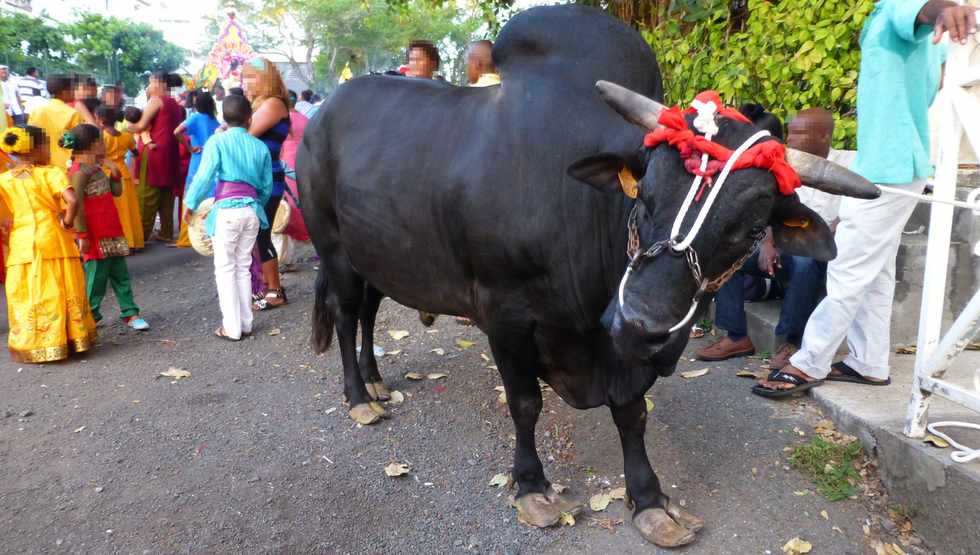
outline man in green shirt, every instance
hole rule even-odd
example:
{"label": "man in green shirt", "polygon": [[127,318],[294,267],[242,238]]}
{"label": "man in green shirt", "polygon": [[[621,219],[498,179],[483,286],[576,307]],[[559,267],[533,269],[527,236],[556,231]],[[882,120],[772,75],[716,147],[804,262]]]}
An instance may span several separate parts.
{"label": "man in green shirt", "polygon": [[[878,385],[890,384],[889,369],[891,310],[895,286],[895,262],[902,231],[916,204],[916,199],[885,193],[875,200],[842,199],[836,238],[839,256],[828,264],[827,296],[809,317],[800,349],[781,370],[775,370],[752,391],[764,397],[783,397],[819,384],[826,380]],[[858,88],[858,153],[853,169],[868,179],[884,186],[920,193],[933,169],[930,165],[928,111],[939,87],[942,51],[937,45],[944,32],[949,32],[951,41],[963,43],[976,31],[976,10],[947,0],[879,0],[866,22],[860,37],[862,56]],[[841,362],[831,364],[840,343],[847,338],[849,355]]]}

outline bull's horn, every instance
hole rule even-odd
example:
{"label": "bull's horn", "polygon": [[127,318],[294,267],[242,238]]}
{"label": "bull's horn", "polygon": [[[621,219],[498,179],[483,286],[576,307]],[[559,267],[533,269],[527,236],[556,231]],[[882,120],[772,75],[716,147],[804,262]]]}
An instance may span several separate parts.
{"label": "bull's horn", "polygon": [[655,101],[621,86],[611,82],[600,80],[596,84],[600,97],[625,119],[648,130],[654,130],[660,127],[658,120],[660,114],[666,107]]}
{"label": "bull's horn", "polygon": [[847,196],[865,199],[873,199],[879,197],[881,193],[877,187],[866,179],[842,166],[821,157],[802,151],[786,147],[786,158],[788,162],[796,171],[802,182],[806,185],[831,194]]}

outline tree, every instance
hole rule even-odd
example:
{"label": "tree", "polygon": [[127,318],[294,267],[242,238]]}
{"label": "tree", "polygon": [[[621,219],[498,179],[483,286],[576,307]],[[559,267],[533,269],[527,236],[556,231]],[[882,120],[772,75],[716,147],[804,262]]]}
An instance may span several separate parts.
{"label": "tree", "polygon": [[146,24],[130,22],[113,17],[106,17],[96,14],[84,14],[76,22],[66,25],[64,31],[70,38],[68,48],[77,65],[88,71],[104,75],[110,81],[122,81],[127,91],[133,93],[141,88],[146,82],[147,73],[158,70],[175,71],[185,64],[187,51],[165,40],[161,32]]}
{"label": "tree", "polygon": [[71,70],[75,67],[70,61],[63,33],[47,21],[20,13],[0,13],[0,61],[12,67],[14,71],[22,72],[29,66],[39,67],[45,73]]}
{"label": "tree", "polygon": [[228,4],[236,10],[246,27],[251,45],[259,52],[281,56],[287,60],[295,73],[311,88],[324,91],[335,83],[340,72],[348,62],[357,73],[390,69],[402,63],[405,47],[412,38],[425,38],[433,41],[440,48],[445,62],[443,74],[453,80],[459,72],[459,57],[465,44],[479,24],[479,18],[453,4],[423,0],[404,0],[395,5],[385,0],[234,0]]}

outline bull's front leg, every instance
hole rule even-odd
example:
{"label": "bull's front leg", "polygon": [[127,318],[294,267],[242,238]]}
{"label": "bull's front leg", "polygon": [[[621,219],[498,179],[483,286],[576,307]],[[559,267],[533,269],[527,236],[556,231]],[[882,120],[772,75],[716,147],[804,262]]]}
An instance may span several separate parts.
{"label": "bull's front leg", "polygon": [[509,408],[515,427],[516,443],[512,476],[518,486],[515,501],[519,520],[527,524],[538,527],[549,527],[558,523],[562,513],[576,514],[584,507],[583,503],[572,500],[554,491],[546,477],[536,448],[535,429],[543,404],[540,387],[534,370],[536,364],[533,343],[526,343],[527,350],[522,349],[503,351],[491,338],[491,345],[504,385]]}
{"label": "bull's front leg", "polygon": [[668,498],[663,492],[647,456],[644,438],[647,414],[644,398],[638,400],[619,407],[611,407],[612,415],[620,435],[624,458],[624,469],[627,491],[627,507],[633,511],[633,523],[644,538],[660,547],[675,547],[693,542],[696,538],[695,533],[703,527],[703,520],[689,513]]}

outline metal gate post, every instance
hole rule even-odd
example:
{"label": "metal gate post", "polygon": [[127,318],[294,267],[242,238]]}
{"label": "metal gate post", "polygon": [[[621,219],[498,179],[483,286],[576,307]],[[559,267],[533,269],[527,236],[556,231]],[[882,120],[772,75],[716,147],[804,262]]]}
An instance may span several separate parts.
{"label": "metal gate post", "polygon": [[[935,369],[929,364],[941,336],[954,206],[932,202],[929,228],[914,377],[904,433],[909,437],[918,438],[925,436],[931,390],[924,386],[923,379],[931,377]],[[958,158],[963,131],[961,119],[955,108],[952,94],[947,94],[941,99],[940,114],[940,140],[933,195],[937,199],[954,200],[955,196],[959,162]],[[948,91],[959,88],[964,70],[968,67],[967,50],[951,45],[943,86]]]}

